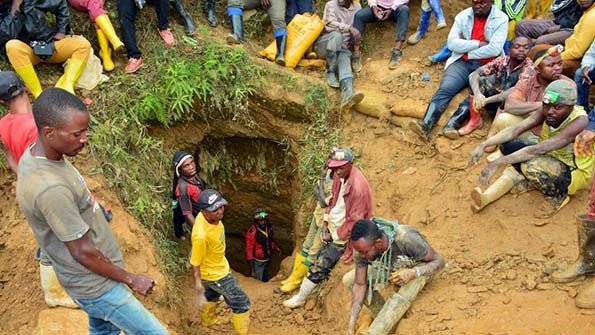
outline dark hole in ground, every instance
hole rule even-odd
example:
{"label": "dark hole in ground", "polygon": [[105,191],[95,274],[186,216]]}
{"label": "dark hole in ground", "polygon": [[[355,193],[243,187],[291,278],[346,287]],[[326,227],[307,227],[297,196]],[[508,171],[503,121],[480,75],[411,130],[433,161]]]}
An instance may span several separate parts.
{"label": "dark hole in ground", "polygon": [[[230,204],[226,208],[224,221],[227,248],[226,255],[232,268],[249,276],[249,266],[246,260],[244,234],[253,222],[254,211],[258,208],[265,208],[269,213],[269,218],[274,230],[275,241],[282,251],[284,256],[290,255],[294,247],[293,235],[294,219],[293,199],[297,194],[297,162],[285,143],[266,139],[251,139],[239,137],[216,138],[206,137],[198,146],[195,154],[200,157],[201,174],[205,177],[209,188],[217,188]],[[278,271],[282,258],[276,253],[272,259],[269,274],[271,279]]]}

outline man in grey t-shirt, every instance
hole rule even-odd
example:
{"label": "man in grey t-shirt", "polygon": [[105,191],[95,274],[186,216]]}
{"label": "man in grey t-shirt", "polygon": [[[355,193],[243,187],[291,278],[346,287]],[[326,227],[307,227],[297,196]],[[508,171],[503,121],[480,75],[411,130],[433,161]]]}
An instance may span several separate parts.
{"label": "man in grey t-shirt", "polygon": [[95,199],[88,189],[81,175],[64,156],[76,156],[84,147],[88,139],[86,134],[90,117],[86,107],[79,98],[64,90],[50,87],[40,95],[33,106],[34,119],[39,133],[38,139],[22,156],[17,172],[17,200],[44,254],[50,259],[60,283],[77,304],[88,313],[90,334],[118,334],[121,330],[128,334],[167,334],[167,330],[159,322],[134,296],[130,290],[146,296],[155,284],[150,277],[130,273],[125,270],[121,251]]}
{"label": "man in grey t-shirt", "polygon": [[[353,334],[355,330],[355,325],[367,292],[368,306],[375,318],[374,322],[370,325],[369,334],[387,334],[404,314],[417,294],[423,287],[430,276],[445,265],[444,259],[429,245],[425,238],[418,230],[411,226],[401,225],[394,221],[387,221],[381,218],[375,217],[370,220],[360,220],[355,223],[351,235],[351,242],[354,249],[358,254],[356,258],[356,268],[345,275],[342,281],[345,285],[352,288],[352,301],[350,318],[347,334]],[[395,295],[385,302],[376,291],[384,286],[389,281],[401,287]]]}

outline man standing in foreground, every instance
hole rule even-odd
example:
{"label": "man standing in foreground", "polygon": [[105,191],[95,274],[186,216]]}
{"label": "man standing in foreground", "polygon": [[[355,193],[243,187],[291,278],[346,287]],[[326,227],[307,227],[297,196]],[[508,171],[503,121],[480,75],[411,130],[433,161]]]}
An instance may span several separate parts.
{"label": "man standing in foreground", "polygon": [[98,203],[88,189],[82,176],[64,156],[74,157],[83,149],[88,140],[87,133],[90,117],[85,105],[79,98],[64,90],[56,88],[48,88],[39,96],[33,107],[33,113],[39,134],[38,140],[23,154],[17,172],[17,200],[44,254],[50,259],[59,280],[68,294],[89,316],[90,334],[117,334],[121,331],[132,334],[168,334],[167,330],[134,296],[130,290],[143,295],[150,293],[155,283],[150,277],[130,273],[123,269],[123,258],[120,248],[107,223]]}
{"label": "man standing in foreground", "polygon": [[227,304],[233,311],[231,318],[234,330],[241,335],[248,334],[250,321],[250,300],[241,288],[230,270],[229,264],[225,256],[226,245],[225,240],[225,230],[222,222],[227,202],[218,191],[207,189],[200,194],[199,201],[200,212],[197,216],[192,231],[192,250],[190,262],[193,268],[194,281],[195,289],[199,297],[199,305],[202,305],[200,316],[202,325],[208,327],[219,323],[221,321],[216,316],[216,309],[217,301],[223,296]]}
{"label": "man standing in foreground", "polygon": [[[423,235],[414,227],[400,224],[395,221],[388,221],[375,217],[370,220],[361,220],[357,221],[351,234],[351,242],[354,248],[359,254],[355,269],[347,273],[343,278],[343,284],[353,291],[348,334],[354,334],[356,322],[367,294],[367,304],[375,319],[370,326],[368,333],[376,335],[388,334],[393,327],[405,313],[419,292],[434,273],[445,266],[445,260],[428,243]],[[399,291],[385,302],[377,291],[390,281],[400,287]]]}

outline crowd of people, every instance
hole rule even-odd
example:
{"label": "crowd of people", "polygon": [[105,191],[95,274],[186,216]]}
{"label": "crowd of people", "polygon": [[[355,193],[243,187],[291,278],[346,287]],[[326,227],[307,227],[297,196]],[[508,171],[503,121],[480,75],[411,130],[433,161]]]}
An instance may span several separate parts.
{"label": "crowd of people", "polygon": [[[590,111],[589,94],[595,74],[595,0],[548,0],[549,7],[529,6],[532,1],[472,0],[470,7],[456,14],[445,46],[429,58],[433,62],[446,62],[439,88],[430,99],[424,117],[408,127],[424,141],[431,141],[432,131],[456,94],[469,87],[471,94],[461,102],[439,133],[453,140],[483,127],[483,112],[494,118],[486,139],[471,152],[470,164],[477,164],[486,152],[488,164],[481,172],[479,183],[486,186],[499,168],[504,170],[488,188],[476,187],[471,192],[471,209],[476,213],[510,192],[540,191],[546,198],[534,215],[540,219],[555,215],[578,191],[591,187],[587,213],[578,217],[580,255],[574,264],[551,275],[554,282],[569,282],[582,275],[595,273],[595,188],[591,185],[595,158],[595,109]],[[110,213],[89,191],[82,176],[66,157],[74,157],[86,146],[90,115],[85,104],[74,93],[74,86],[92,50],[85,37],[73,36],[65,0],[14,0],[0,5],[0,41],[15,71],[0,71],[0,100],[9,110],[0,121],[0,136],[10,169],[17,175],[17,199],[39,245],[40,271],[47,304],[82,308],[89,316],[90,333],[168,334],[166,329],[131,293],[149,294],[155,283],[151,278],[124,270],[122,253],[109,227]],[[384,300],[378,290],[393,282],[401,296],[415,296],[430,278],[446,264],[444,259],[415,227],[373,216],[372,190],[361,170],[354,166],[354,153],[347,147],[333,149],[323,168],[323,176],[316,187],[317,204],[303,246],[295,256],[291,274],[279,284],[282,292],[298,291],[282,305],[294,309],[304,305],[308,296],[327,278],[339,260],[355,266],[342,280],[352,291],[352,304],[347,332],[354,335],[358,317],[364,303],[375,318],[368,328],[372,334],[387,334],[409,307],[398,299]],[[201,323],[208,327],[220,322],[215,311],[221,297],[232,311],[232,324],[237,334],[249,334],[251,302],[232,273],[226,255],[224,216],[228,201],[201,178],[199,162],[188,151],[174,153],[172,191],[174,236],[182,240],[189,236],[192,248],[189,260],[199,301]],[[418,28],[406,39],[409,16],[408,0],[370,0],[365,7],[351,0],[329,0],[324,7],[325,32],[312,44],[315,53],[326,60],[326,83],[341,90],[341,109],[347,109],[364,99],[362,93],[354,92],[353,78],[362,68],[360,47],[366,24],[391,19],[396,30],[388,68],[397,68],[403,56],[403,43],[422,43],[434,12],[437,30],[448,26],[439,0],[422,0]],[[134,23],[136,12],[146,4],[141,0],[117,0],[123,41],[119,40],[101,1],[70,1],[68,5],[88,13],[95,26],[104,70],[114,70],[111,53],[125,46],[129,60],[124,72],[131,73],[142,67],[142,57],[136,41]],[[284,52],[287,41],[287,24],[295,15],[314,11],[312,0],[229,0],[226,8],[232,31],[226,40],[230,43],[243,43],[243,9],[267,8],[277,46],[276,64],[285,65]],[[274,253],[279,251],[267,209],[257,208],[245,233],[245,250],[252,277],[265,282],[269,280],[269,264]],[[42,89],[33,66],[41,62],[58,63],[68,62],[55,88]],[[168,27],[168,0],[154,0],[158,32],[166,45],[175,46],[175,38]],[[595,309],[595,279],[574,298],[578,307]],[[194,23],[181,0],[171,1],[184,19],[187,34],[195,31]],[[209,24],[216,27],[215,0],[206,0],[204,11]],[[549,9],[554,19],[523,18],[536,8]],[[54,26],[46,18],[47,12],[55,16]],[[32,105],[28,93],[36,100]]]}

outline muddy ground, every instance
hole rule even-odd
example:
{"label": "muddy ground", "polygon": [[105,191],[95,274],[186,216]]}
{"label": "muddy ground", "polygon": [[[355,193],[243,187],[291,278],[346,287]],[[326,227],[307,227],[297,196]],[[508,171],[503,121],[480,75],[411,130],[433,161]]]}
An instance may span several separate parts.
{"label": "muddy ground", "polygon": [[[533,211],[544,198],[538,192],[530,192],[516,197],[509,195],[477,214],[470,210],[470,192],[477,184],[482,165],[466,168],[468,154],[487,132],[487,125],[470,137],[456,141],[434,136],[432,147],[418,143],[407,130],[377,119],[355,113],[342,132],[342,144],[354,147],[359,154],[358,164],[368,179],[373,190],[376,215],[414,225],[424,233],[432,245],[446,258],[448,265],[422,292],[396,330],[395,334],[591,334],[595,328],[595,311],[576,309],[573,299],[584,281],[561,285],[551,283],[549,275],[559,264],[573,260],[577,255],[575,216],[586,208],[587,192],[579,192],[561,212],[546,221],[533,219]],[[63,309],[47,309],[39,284],[38,265],[34,258],[35,241],[15,202],[13,177],[4,173],[0,178],[0,334],[33,334],[41,322],[45,334],[86,334],[85,317],[80,312]],[[419,45],[404,48],[404,59],[399,69],[391,72],[386,68],[390,51],[392,27],[386,25],[387,32],[374,28],[364,59],[364,69],[356,81],[356,87],[366,94],[366,101],[384,111],[409,109],[420,112],[437,86],[442,66],[428,64],[424,57],[441,46],[448,31],[431,32]],[[238,275],[241,284],[251,298],[253,306],[253,331],[257,334],[342,334],[347,318],[351,294],[340,285],[340,276],[350,268],[342,264],[334,272],[330,280],[305,307],[292,312],[282,307],[281,302],[288,297],[275,293],[277,282],[261,283]],[[153,248],[147,235],[127,212],[100,176],[85,173],[91,189],[99,199],[109,204],[114,212],[115,219],[112,226],[124,250],[127,267],[133,271],[151,275],[161,283],[165,282],[157,269]],[[142,301],[174,332],[180,334],[232,334],[227,309],[219,308],[225,323],[209,331],[199,326],[190,273],[185,280],[184,301],[175,311],[160,305],[164,287],[158,287],[154,295]],[[453,15],[465,5],[460,1],[443,4],[451,23]],[[76,163],[83,172],[88,172],[94,163],[82,157]],[[419,9],[412,5],[410,31],[414,30]],[[432,78],[430,82],[422,82],[419,75],[426,70]],[[299,73],[321,77],[320,73],[298,70]],[[462,93],[452,103],[447,115],[462,98]]]}

